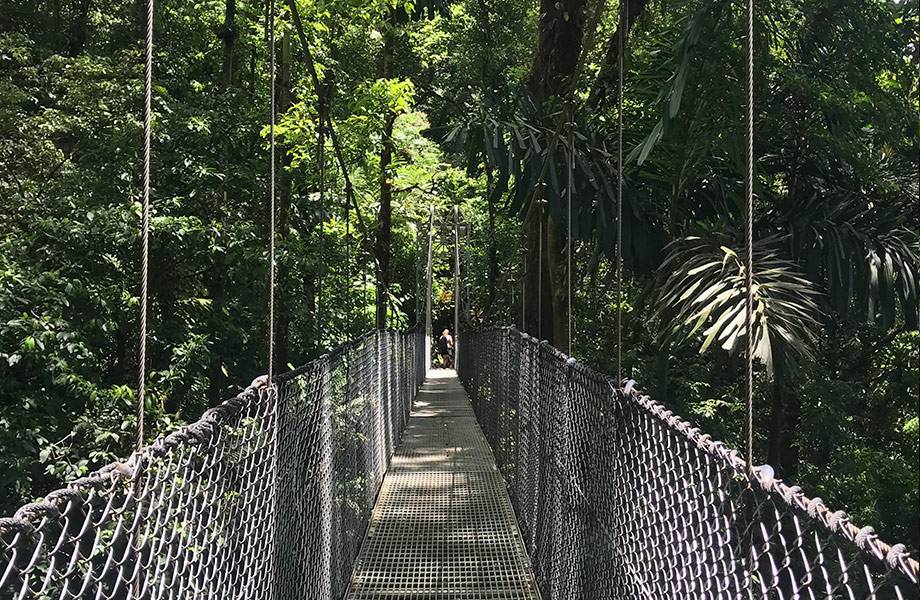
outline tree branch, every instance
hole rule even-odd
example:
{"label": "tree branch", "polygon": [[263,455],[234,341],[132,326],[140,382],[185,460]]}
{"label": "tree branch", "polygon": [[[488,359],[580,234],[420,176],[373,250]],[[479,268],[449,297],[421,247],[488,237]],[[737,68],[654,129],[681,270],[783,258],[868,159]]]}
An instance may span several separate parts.
{"label": "tree branch", "polygon": [[[359,229],[366,235],[366,227],[363,216],[354,196],[354,190],[344,158],[339,139],[332,122],[330,111],[326,110],[325,115],[326,126],[333,145],[333,149],[345,183],[346,200],[355,210],[358,222]],[[326,93],[318,75],[312,53],[294,0],[287,0],[297,34],[304,51],[309,74],[317,94]],[[321,121],[320,126],[324,126]]]}
{"label": "tree branch", "polygon": [[625,25],[624,47],[634,23],[645,10],[648,0],[625,0],[628,4],[628,20],[624,26],[622,10],[620,12],[617,28],[608,39],[605,53],[600,70],[589,94],[588,101],[588,106],[593,109],[597,109],[608,100],[612,92],[618,93],[615,89],[615,81],[618,67],[619,53],[619,37]]}

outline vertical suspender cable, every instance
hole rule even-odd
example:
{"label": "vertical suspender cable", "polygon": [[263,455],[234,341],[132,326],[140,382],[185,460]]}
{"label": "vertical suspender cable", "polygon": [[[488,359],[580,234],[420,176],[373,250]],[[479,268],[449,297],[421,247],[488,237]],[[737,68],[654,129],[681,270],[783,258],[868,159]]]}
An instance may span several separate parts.
{"label": "vertical suspender cable", "polygon": [[538,271],[537,284],[537,336],[539,340],[543,340],[542,331],[542,295],[543,287],[542,283],[543,267],[542,263],[544,230],[543,221],[542,188],[541,195],[538,201],[538,211],[537,215],[539,226],[538,253],[538,260],[537,267]]}
{"label": "vertical suspender cable", "polygon": [[[325,102],[323,98],[323,90],[317,90],[320,98],[320,105],[319,124],[317,144],[317,153],[319,173],[319,196],[320,214],[318,229],[318,249],[320,257],[325,255],[325,237],[324,226],[326,214],[325,191],[325,121],[324,117],[325,107]],[[323,311],[323,289],[325,270],[325,262],[321,260],[317,280],[317,296],[315,320],[320,328],[320,333],[321,340],[324,336],[322,319]]]}
{"label": "vertical suspender cable", "polygon": [[[266,388],[270,400],[273,396],[274,424],[272,431],[272,459],[271,472],[274,478],[278,472],[278,446],[281,411],[280,398],[276,395],[273,383],[274,367],[274,305],[275,283],[275,238],[276,154],[275,126],[276,114],[276,58],[275,35],[275,0],[267,0],[268,23],[267,21],[270,67],[270,133],[269,232],[267,327],[268,362]],[[271,536],[275,535],[278,520],[277,511],[277,493],[271,495],[270,508]],[[278,568],[277,560],[273,554],[269,564],[269,573],[270,581],[275,579]]]}
{"label": "vertical suspender cable", "polygon": [[346,304],[346,308],[347,324],[344,330],[348,333],[347,338],[351,340],[351,335],[348,331],[348,326],[354,322],[353,311],[353,300],[351,296],[351,237],[350,214],[350,206],[346,198],[345,205],[345,275],[344,296]]}
{"label": "vertical suspender cable", "polygon": [[625,31],[628,26],[628,0],[621,0],[623,7],[623,19],[619,27],[620,31],[618,38],[618,69],[619,73],[618,92],[618,186],[617,201],[615,267],[616,289],[616,361],[617,381],[621,386],[623,381],[622,358],[622,243],[623,229],[622,225],[623,211],[623,110],[625,53]]}
{"label": "vertical suspender cable", "polygon": [[526,244],[526,233],[525,235],[525,239],[522,245],[523,249],[522,256],[523,256],[522,265],[522,286],[521,309],[521,332],[526,333],[526,307],[527,275],[527,264],[528,256]]}
{"label": "vertical suspender cable", "polygon": [[268,297],[268,334],[267,338],[268,352],[268,384],[270,387],[273,376],[274,366],[274,303],[275,281],[275,211],[276,147],[275,131],[276,109],[276,60],[275,37],[275,5],[274,0],[268,0],[268,38],[270,49],[270,183],[269,216]]}
{"label": "vertical suspender cable", "polygon": [[458,348],[460,304],[461,300],[460,281],[460,262],[459,239],[459,205],[455,205],[454,208],[454,326],[453,337],[454,343],[453,368],[457,369],[457,360],[459,355]]}
{"label": "vertical suspender cable", "polygon": [[[746,38],[747,56],[746,72],[747,76],[746,105],[746,161],[745,184],[746,206],[745,265],[745,319],[746,323],[745,380],[746,406],[746,464],[749,488],[754,477],[753,462],[753,356],[754,346],[753,323],[753,215],[754,208],[753,197],[753,137],[754,133],[753,110],[754,45],[753,28],[754,0],[747,0],[747,34]],[[747,583],[749,591],[753,588],[753,578],[755,567],[753,530],[748,532],[746,557]],[[753,519],[753,500],[749,499],[747,508],[748,518]]]}
{"label": "vertical suspender cable", "polygon": [[746,460],[749,473],[753,473],[753,352],[754,348],[753,323],[753,221],[754,204],[753,199],[753,146],[754,126],[753,93],[754,43],[753,34],[754,0],[747,0],[747,88],[746,119],[747,133],[745,187],[747,212],[746,217],[746,257],[745,280],[746,346],[746,407],[747,411],[746,436]]}
{"label": "vertical suspender cable", "polygon": [[147,0],[145,43],[145,65],[143,129],[143,179],[141,229],[141,266],[138,359],[138,379],[136,405],[137,430],[136,435],[136,449],[140,450],[143,446],[144,432],[147,327],[149,240],[150,196],[152,104],[153,35],[154,13],[154,0]]}
{"label": "vertical suspender cable", "polygon": [[429,210],[428,244],[427,251],[426,280],[426,301],[425,305],[426,323],[425,328],[426,344],[425,348],[426,362],[426,373],[431,367],[431,347],[433,334],[432,329],[432,282],[433,260],[433,233],[435,210],[434,204],[431,204]]}
{"label": "vertical suspender cable", "polygon": [[568,145],[567,168],[567,235],[566,239],[567,275],[567,342],[568,346],[567,355],[572,356],[573,316],[572,318],[573,304],[572,273],[574,245],[572,237],[572,204],[574,165],[574,132],[573,115],[571,107],[568,111]]}

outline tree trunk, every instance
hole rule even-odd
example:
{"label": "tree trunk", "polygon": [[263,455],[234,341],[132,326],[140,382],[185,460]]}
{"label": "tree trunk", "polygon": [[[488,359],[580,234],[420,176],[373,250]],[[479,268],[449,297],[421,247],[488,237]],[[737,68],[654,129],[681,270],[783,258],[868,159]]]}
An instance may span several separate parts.
{"label": "tree trunk", "polygon": [[[487,288],[485,303],[483,310],[485,315],[491,315],[496,296],[499,273],[497,245],[495,230],[496,207],[492,197],[492,192],[494,184],[494,170],[487,159],[484,164],[487,181],[488,235],[489,239],[487,256],[488,264]],[[482,97],[486,99],[486,104],[490,106],[493,88],[491,71],[492,41],[491,25],[489,17],[489,10],[486,0],[478,0],[478,7],[477,20],[482,37],[480,41],[480,87]]]}
{"label": "tree trunk", "polygon": [[[221,334],[225,330],[224,315],[226,299],[226,254],[219,250],[214,258],[211,274],[207,281],[208,293],[211,300],[210,316],[208,320],[211,337],[210,351],[207,370],[208,376],[208,385],[207,398],[209,406],[214,406],[224,399],[226,388],[224,369],[223,340]],[[232,85],[232,71],[233,51],[236,37],[235,14],[235,0],[226,0],[224,25],[218,36],[223,42],[223,59],[221,85],[222,92],[227,93]],[[221,142],[220,153],[221,167],[224,177],[218,191],[217,197],[220,204],[213,209],[212,218],[223,221],[228,203],[228,194],[226,186],[230,148],[225,134]],[[227,121],[231,120],[232,116],[227,114]]]}
{"label": "tree trunk", "polygon": [[[527,82],[528,91],[536,109],[536,118],[546,129],[558,130],[558,124],[553,117],[544,114],[544,104],[553,98],[565,99],[570,95],[577,73],[582,48],[587,0],[541,0],[538,45]],[[544,226],[542,264],[528,261],[528,289],[536,290],[538,274],[543,273],[542,314],[529,321],[534,324],[540,323],[543,336],[556,346],[566,348],[568,344],[567,334],[566,277],[566,261],[558,253],[565,244],[556,220],[548,219]],[[533,219],[527,230],[527,254],[536,258],[539,252],[539,221]],[[531,305],[537,303],[528,300],[528,313]]]}
{"label": "tree trunk", "polygon": [[[384,125],[381,138],[379,182],[380,204],[376,245],[377,268],[376,279],[376,328],[385,329],[387,325],[387,312],[389,292],[393,187],[391,169],[393,150],[393,131],[396,114],[387,108],[384,117]],[[385,27],[384,39],[380,69],[381,78],[390,79],[393,75],[393,58],[395,42],[395,12],[390,10]]]}
{"label": "tree trunk", "polygon": [[226,390],[226,378],[224,374],[224,356],[222,350],[224,346],[222,334],[225,329],[224,313],[226,301],[226,255],[220,250],[214,258],[212,273],[207,283],[211,306],[208,328],[211,335],[210,342],[210,350],[207,370],[208,374],[208,386],[207,397],[209,406],[215,406],[223,400]]}
{"label": "tree trunk", "polygon": [[46,23],[49,40],[54,48],[63,48],[65,39],[62,31],[61,4],[61,0],[48,0],[46,4]]}
{"label": "tree trunk", "polygon": [[669,402],[669,376],[670,354],[670,345],[666,344],[660,347],[656,353],[655,362],[655,400],[668,406]]}
{"label": "tree trunk", "polygon": [[229,89],[232,83],[233,61],[233,54],[237,32],[235,19],[236,5],[236,0],[226,0],[225,7],[225,17],[223,26],[217,35],[223,42],[223,49],[222,82],[224,90]]}
{"label": "tree trunk", "polygon": [[795,442],[795,433],[799,425],[801,414],[801,409],[798,399],[795,394],[788,394],[781,377],[776,376],[771,383],[771,393],[772,397],[766,462],[775,468],[778,477],[788,478],[794,475],[797,470],[799,459],[798,451]]}
{"label": "tree trunk", "polygon": [[376,327],[382,329],[387,327],[387,306],[389,293],[392,210],[392,183],[390,171],[392,159],[392,137],[395,114],[389,111],[386,116],[382,136],[382,146],[380,156],[380,173],[379,177],[380,205],[376,251],[377,259],[376,303]]}
{"label": "tree trunk", "polygon": [[[276,325],[276,346],[275,353],[277,366],[283,371],[291,361],[289,338],[291,317],[290,304],[284,300],[291,296],[288,292],[291,288],[288,263],[283,254],[278,263],[277,277],[278,297],[282,300],[276,303],[277,320]],[[289,169],[291,162],[291,155],[281,147],[281,167],[278,172],[278,241],[282,252],[286,248],[290,235],[290,220],[292,201],[292,190]],[[289,29],[285,29],[281,42],[281,58],[277,81],[278,115],[286,113],[292,105],[291,82],[291,50]]]}
{"label": "tree trunk", "polygon": [[569,293],[567,285],[566,240],[563,231],[564,224],[549,216],[547,221],[546,244],[548,248],[547,257],[550,275],[552,310],[554,316],[552,344],[564,352],[571,354],[568,323],[571,308],[568,301]]}
{"label": "tree trunk", "polygon": [[488,231],[489,242],[488,243],[488,270],[486,299],[484,309],[484,314],[491,315],[496,295],[496,288],[499,277],[499,272],[497,242],[495,229],[496,207],[491,197],[491,191],[494,184],[493,170],[490,164],[486,164],[487,187]]}
{"label": "tree trunk", "polygon": [[251,100],[254,99],[256,83],[256,54],[255,49],[251,49],[250,53],[249,68],[249,80],[248,93]]}
{"label": "tree trunk", "polygon": [[537,109],[538,118],[542,118],[542,108],[545,101],[555,96],[566,94],[571,90],[572,80],[578,64],[584,30],[584,16],[587,0],[566,0],[559,2],[552,0],[541,0],[538,46],[527,82],[527,87]]}
{"label": "tree trunk", "polygon": [[76,14],[74,15],[69,28],[67,52],[68,56],[77,56],[83,52],[88,37],[89,15],[91,0],[79,0],[76,4]]}
{"label": "tree trunk", "polygon": [[482,98],[491,99],[493,90],[491,72],[492,40],[491,26],[489,16],[489,10],[485,0],[478,0],[479,10],[477,16],[479,28],[482,35],[480,45],[481,52],[480,54],[481,82]]}
{"label": "tree trunk", "polygon": [[779,381],[774,381],[771,386],[771,392],[772,398],[766,462],[771,465],[778,471],[780,467],[782,453],[785,421],[785,399]]}
{"label": "tree trunk", "polygon": [[525,302],[524,331],[542,339],[550,339],[553,334],[554,318],[552,310],[552,298],[547,256],[546,231],[546,219],[539,211],[536,198],[532,203],[529,216],[525,219],[525,244],[527,248],[525,281],[527,297]]}

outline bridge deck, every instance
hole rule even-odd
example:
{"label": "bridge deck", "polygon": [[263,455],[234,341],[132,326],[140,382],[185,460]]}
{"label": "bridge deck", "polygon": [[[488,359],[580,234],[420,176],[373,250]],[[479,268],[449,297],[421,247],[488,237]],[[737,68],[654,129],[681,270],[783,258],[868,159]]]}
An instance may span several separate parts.
{"label": "bridge deck", "polygon": [[529,563],[503,481],[465,393],[453,371],[433,370],[418,394],[405,433],[384,480],[355,569],[347,599],[359,600],[412,598],[416,600],[471,599],[536,599],[538,595]]}

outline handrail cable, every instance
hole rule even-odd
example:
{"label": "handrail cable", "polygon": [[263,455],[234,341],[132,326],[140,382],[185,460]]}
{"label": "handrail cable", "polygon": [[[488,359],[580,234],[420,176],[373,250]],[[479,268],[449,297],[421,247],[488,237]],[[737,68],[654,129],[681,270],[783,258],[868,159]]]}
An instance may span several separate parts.
{"label": "handrail cable", "polygon": [[154,0],[147,0],[146,14],[143,131],[143,180],[141,226],[141,258],[140,301],[136,411],[137,424],[135,450],[140,451],[143,446],[144,432],[147,329],[148,294],[149,238],[150,208],[151,148],[152,106],[153,35],[154,15]]}

